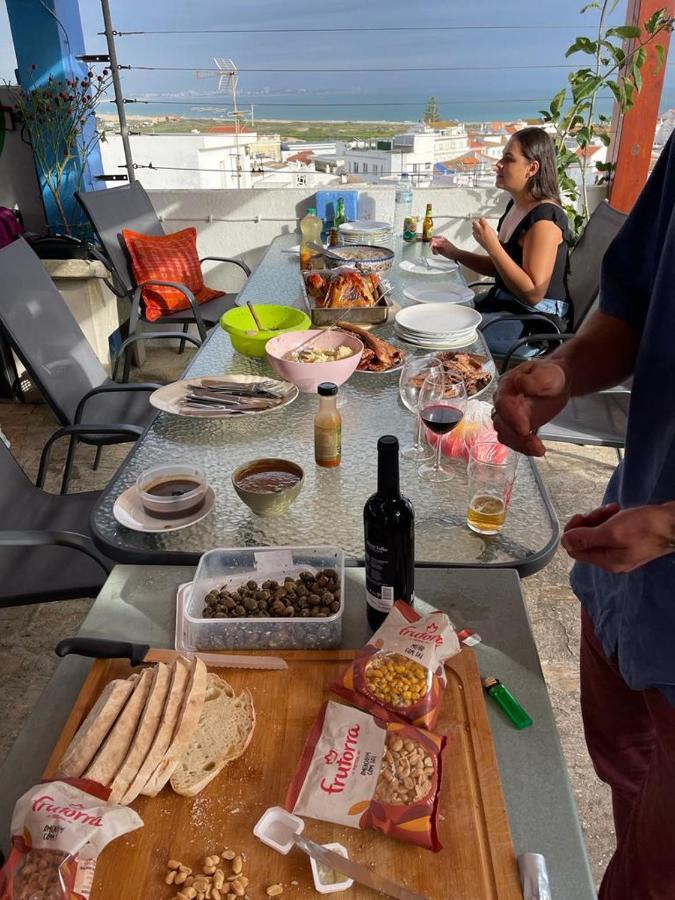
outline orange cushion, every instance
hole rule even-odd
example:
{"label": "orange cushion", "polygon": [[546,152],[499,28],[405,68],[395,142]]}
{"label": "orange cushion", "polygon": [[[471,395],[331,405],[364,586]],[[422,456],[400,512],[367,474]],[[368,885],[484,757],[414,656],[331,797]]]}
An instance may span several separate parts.
{"label": "orange cushion", "polygon": [[[196,229],[191,227],[175,233],[163,236],[149,236],[123,228],[122,235],[131,258],[134,277],[137,284],[154,279],[176,282],[185,286],[193,293],[197,302],[201,304],[221,296],[225,293],[205,287],[196,246]],[[165,315],[190,308],[189,302],[183,293],[175,288],[165,286],[143,287],[142,295],[146,319],[154,321]]]}

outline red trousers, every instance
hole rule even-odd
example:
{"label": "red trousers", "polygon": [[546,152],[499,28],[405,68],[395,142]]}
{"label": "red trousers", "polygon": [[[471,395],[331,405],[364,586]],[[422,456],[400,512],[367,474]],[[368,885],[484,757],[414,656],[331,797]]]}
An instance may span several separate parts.
{"label": "red trousers", "polygon": [[675,709],[658,690],[633,691],[624,681],[614,658],[607,658],[595,634],[590,616],[582,608],[581,667],[581,703],[586,741],[597,775],[611,787],[617,846],[603,879],[599,894],[600,900],[675,900]]}

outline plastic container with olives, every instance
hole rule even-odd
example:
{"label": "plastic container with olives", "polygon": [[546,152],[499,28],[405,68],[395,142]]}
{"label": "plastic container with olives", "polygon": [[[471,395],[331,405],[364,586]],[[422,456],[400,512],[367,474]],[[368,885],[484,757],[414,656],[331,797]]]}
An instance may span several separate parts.
{"label": "plastic container with olives", "polygon": [[344,601],[344,555],[342,549],[326,546],[312,547],[284,547],[217,549],[209,551],[201,557],[183,613],[183,629],[185,649],[199,650],[240,649],[325,649],[340,646]]}

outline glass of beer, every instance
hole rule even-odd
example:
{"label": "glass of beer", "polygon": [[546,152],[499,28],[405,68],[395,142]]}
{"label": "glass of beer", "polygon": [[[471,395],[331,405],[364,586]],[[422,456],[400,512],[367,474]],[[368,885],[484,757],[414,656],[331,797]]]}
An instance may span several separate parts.
{"label": "glass of beer", "polygon": [[511,497],[513,484],[517,468],[518,456],[514,451],[496,442],[478,442],[471,447],[468,468],[469,504],[467,516],[467,525],[475,532],[485,535],[497,534],[503,529]]}

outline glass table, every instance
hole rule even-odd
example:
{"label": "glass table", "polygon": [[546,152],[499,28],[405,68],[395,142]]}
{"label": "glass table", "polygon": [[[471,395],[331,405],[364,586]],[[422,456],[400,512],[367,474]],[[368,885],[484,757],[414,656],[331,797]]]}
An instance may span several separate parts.
{"label": "glass table", "polygon": [[[332,470],[316,467],[313,456],[313,420],[318,398],[302,393],[291,405],[269,415],[228,420],[205,420],[159,413],[103,492],[92,514],[91,527],[95,542],[110,557],[120,562],[154,564],[195,564],[204,551],[217,547],[332,544],[342,547],[351,563],[363,559],[363,504],[376,487],[377,439],[384,434],[395,434],[402,443],[411,443],[416,419],[403,407],[398,394],[399,372],[377,374],[356,372],[340,390],[343,425],[343,459],[341,467]],[[513,567],[523,576],[539,571],[554,554],[560,530],[550,499],[533,460],[521,459],[507,522],[501,536],[481,537],[466,527],[467,490],[466,465],[459,461],[452,463],[453,477],[441,485],[424,482],[417,476],[417,464],[401,459],[401,491],[413,501],[416,517],[416,565]],[[150,534],[131,531],[117,523],[112,513],[114,501],[147,467],[182,459],[201,465],[216,495],[214,510],[199,523],[177,532]],[[238,465],[262,457],[283,457],[297,462],[305,470],[305,484],[297,500],[281,518],[257,518],[236,496],[230,475]],[[238,302],[302,304],[302,291],[297,257],[284,251],[298,242],[296,233],[277,238],[241,293]],[[227,333],[216,327],[186,369],[186,377],[220,374],[274,374],[266,361],[244,357],[234,351]],[[407,305],[402,274],[396,264],[387,274],[396,303]],[[430,277],[435,286],[454,281],[464,283],[458,270],[447,275]],[[378,335],[397,344],[391,323],[377,330]],[[423,245],[405,245],[402,251],[404,258],[415,258]],[[490,355],[480,337],[470,349]]]}

